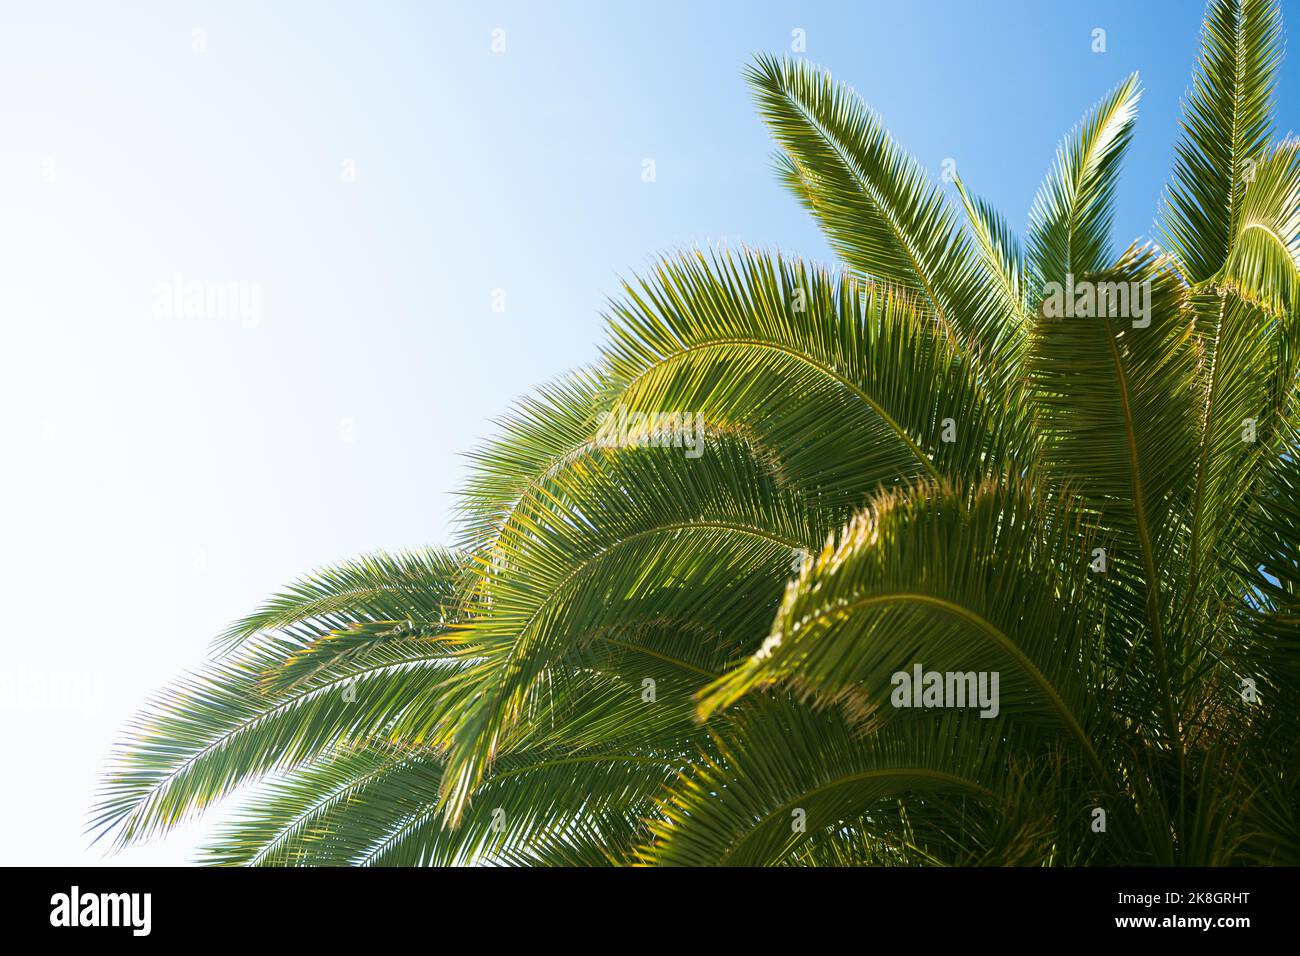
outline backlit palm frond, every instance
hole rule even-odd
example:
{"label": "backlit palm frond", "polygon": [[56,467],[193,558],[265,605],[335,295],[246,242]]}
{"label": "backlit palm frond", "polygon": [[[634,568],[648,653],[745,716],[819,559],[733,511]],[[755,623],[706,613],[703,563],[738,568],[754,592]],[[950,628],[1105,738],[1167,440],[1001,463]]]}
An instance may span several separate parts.
{"label": "backlit palm frond", "polygon": [[473,465],[457,500],[457,515],[461,528],[460,546],[465,553],[479,553],[490,546],[515,504],[532,484],[544,478],[552,469],[562,466],[566,459],[591,447],[601,412],[607,411],[611,399],[605,376],[597,369],[582,369],[542,387],[535,394],[522,398],[508,416],[499,422],[500,433],[467,456]]}
{"label": "backlit palm frond", "polygon": [[1080,279],[1111,266],[1110,235],[1114,211],[1114,195],[1123,158],[1130,140],[1139,97],[1138,77],[1135,73],[1107,95],[1060,145],[1055,162],[1041,186],[1031,211],[1031,226],[1028,238],[1029,260],[1038,283],[1066,283],[1068,278]]}
{"label": "backlit palm frond", "polygon": [[900,821],[890,804],[901,797],[920,795],[920,802],[948,795],[965,798],[971,812],[1000,805],[999,734],[982,734],[954,715],[935,721],[916,721],[864,739],[835,711],[813,711],[791,702],[754,699],[719,721],[715,754],[701,754],[659,800],[661,818],[652,823],[653,840],[639,852],[643,862],[655,865],[734,866],[778,865],[820,837],[830,843],[854,838],[853,825],[866,826],[873,842],[902,846]]}
{"label": "backlit palm frond", "polygon": [[329,752],[343,741],[382,736],[408,741],[437,743],[439,723],[468,704],[477,693],[456,653],[430,644],[423,638],[395,638],[284,687],[269,689],[266,679],[299,649],[297,642],[268,636],[247,640],[240,650],[173,684],[130,724],[128,740],[115,754],[90,825],[100,836],[112,831],[121,847],[162,833],[240,787],[269,773],[297,766]]}
{"label": "backlit palm frond", "polygon": [[[1097,566],[1096,587],[1106,589],[1110,604],[1109,627],[1131,643],[1128,652],[1147,656],[1151,668],[1136,671],[1158,675],[1160,694],[1137,690],[1138,700],[1160,700],[1167,733],[1177,733],[1175,636],[1170,632],[1171,579],[1185,560],[1179,535],[1186,512],[1188,475],[1194,473],[1197,428],[1192,320],[1184,291],[1170,267],[1148,251],[1130,250],[1116,269],[1089,277],[1097,290],[1107,285],[1129,291],[1129,311],[1117,315],[1109,307],[1074,316],[1055,314],[1045,301],[1030,346],[1031,391],[1042,444],[1043,474],[1054,487],[1073,490],[1097,517],[1110,542]],[[1145,316],[1131,306],[1145,297]]]}
{"label": "backlit palm frond", "polygon": [[621,393],[619,407],[632,411],[683,409],[703,412],[712,420],[749,431],[774,452],[788,478],[842,519],[880,485],[916,476],[974,476],[1006,459],[1008,439],[1001,433],[988,396],[942,334],[926,322],[909,295],[768,254],[748,251],[738,254],[684,256],[661,263],[652,278],[630,286],[613,309],[606,357],[612,379]]}
{"label": "backlit palm frond", "polygon": [[1168,249],[1176,255],[1181,271],[1189,283],[1199,283],[1219,273],[1241,228],[1244,195],[1257,164],[1266,158],[1273,127],[1272,111],[1283,42],[1280,10],[1275,0],[1211,0],[1206,11],[1200,55],[1183,108],[1183,134],[1177,146],[1173,177],[1160,224]]}
{"label": "backlit palm frond", "polygon": [[746,73],[761,113],[783,153],[777,159],[777,173],[817,219],[838,255],[861,275],[914,291],[927,302],[931,313],[955,349],[972,361],[977,354],[992,362],[1001,352],[996,346],[1016,317],[982,309],[980,277],[961,220],[942,192],[930,182],[922,168],[895,143],[881,121],[850,88],[803,60],[759,55]]}
{"label": "backlit palm frond", "polygon": [[690,618],[712,631],[724,625],[731,641],[753,641],[763,633],[796,553],[813,548],[827,530],[810,507],[740,440],[721,435],[696,459],[675,447],[603,447],[556,475],[552,483],[520,503],[503,529],[492,565],[484,568],[481,590],[484,613],[465,630],[484,680],[482,696],[460,715],[448,761],[447,813],[453,820],[460,814],[507,734],[527,708],[531,687],[544,671],[599,629],[633,619]]}
{"label": "backlit palm frond", "polygon": [[235,623],[215,641],[214,648],[223,653],[262,632],[277,632],[309,642],[324,633],[360,623],[408,621],[437,622],[446,617],[456,589],[456,582],[463,569],[457,556],[443,549],[431,548],[392,553],[379,552],[315,571],[267,600],[257,611]]}
{"label": "backlit palm frond", "polygon": [[910,674],[918,664],[928,671],[1000,673],[1000,719],[1042,727],[1049,737],[1062,736],[1101,774],[1098,732],[1107,719],[1096,701],[1101,681],[1093,638],[1100,602],[1088,591],[1088,531],[1075,512],[1056,509],[1023,486],[988,484],[971,491],[918,487],[905,494],[883,495],[848,527],[836,546],[825,549],[789,587],[769,637],[749,660],[703,691],[700,711],[707,716],[760,687],[780,683],[823,705],[836,704],[866,728],[891,722],[899,712],[891,697],[896,673]]}
{"label": "backlit palm frond", "polygon": [[1260,487],[1272,457],[1278,453],[1278,439],[1290,398],[1278,394],[1274,383],[1284,375],[1294,381],[1294,368],[1286,370],[1286,353],[1294,353],[1294,344],[1285,341],[1286,330],[1265,312],[1233,292],[1200,291],[1189,298],[1197,323],[1197,343],[1200,347],[1198,402],[1198,449],[1193,473],[1189,525],[1189,578],[1184,596],[1186,610],[1199,609],[1204,600],[1217,600],[1233,586],[1220,572],[1231,572],[1238,547],[1237,536],[1251,530],[1241,517]]}
{"label": "backlit palm frond", "polygon": [[956,184],[972,235],[972,249],[978,275],[978,288],[970,303],[981,310],[977,324],[988,329],[981,342],[980,364],[995,376],[997,393],[1010,399],[1009,417],[1025,407],[1020,400],[1023,393],[1023,360],[1030,327],[1030,299],[1036,290],[1030,290],[1025,257],[1018,239],[1000,213],[986,202],[969,194],[959,177]]}
{"label": "backlit palm frond", "polygon": [[641,700],[614,681],[591,676],[569,702],[568,711],[552,724],[534,723],[498,757],[457,824],[452,825],[436,811],[442,760],[430,752],[379,747],[331,761],[327,771],[313,767],[296,774],[216,841],[218,846],[237,845],[240,854],[221,861],[275,864],[400,866],[508,862],[560,863],[571,853],[590,852],[597,833],[621,834],[626,841],[643,830],[642,817],[652,810],[650,799],[695,749],[707,742],[699,728],[669,707]]}
{"label": "backlit palm frond", "polygon": [[1300,141],[1291,140],[1278,146],[1271,156],[1256,163],[1241,202],[1241,208],[1231,249],[1221,272],[1210,281],[1216,285],[1228,287],[1267,310],[1281,321],[1294,324],[1293,312],[1300,304],[1300,192]]}

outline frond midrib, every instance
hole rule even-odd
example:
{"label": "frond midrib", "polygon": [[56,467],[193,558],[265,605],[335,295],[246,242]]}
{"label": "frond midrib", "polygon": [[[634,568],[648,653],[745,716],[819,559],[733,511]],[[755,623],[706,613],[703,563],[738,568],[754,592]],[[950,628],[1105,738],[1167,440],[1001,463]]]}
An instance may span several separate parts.
{"label": "frond midrib", "polygon": [[1021,669],[1041,690],[1063,722],[1083,748],[1090,762],[1108,780],[1109,774],[1079,722],[1051,682],[1025,654],[1008,634],[985,617],[958,603],[920,592],[892,592],[872,595],[830,608],[820,609],[799,620],[804,630],[810,625],[874,606],[895,603],[913,603],[932,607],[968,624],[986,635],[1016,663]]}
{"label": "frond midrib", "polygon": [[786,345],[760,339],[741,337],[724,337],[699,341],[671,352],[639,372],[628,380],[624,393],[629,392],[642,379],[695,352],[734,347],[746,347],[777,352],[802,362],[846,388],[866,405],[894,432],[933,479],[939,480],[941,475],[929,457],[892,416],[861,387],[832,368],[805,353]]}

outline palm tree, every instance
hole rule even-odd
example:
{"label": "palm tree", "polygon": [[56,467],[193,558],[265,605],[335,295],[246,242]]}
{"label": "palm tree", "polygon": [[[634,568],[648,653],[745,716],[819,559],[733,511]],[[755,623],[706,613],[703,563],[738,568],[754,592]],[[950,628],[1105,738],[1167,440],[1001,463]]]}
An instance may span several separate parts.
{"label": "palm tree", "polygon": [[[148,839],[255,781],[202,856],[214,864],[1191,864],[1300,862],[1300,317],[1300,143],[1275,140],[1271,115],[1282,46],[1281,16],[1273,0],[1212,0],[1154,243],[1112,249],[1114,191],[1140,97],[1136,75],[1121,82],[1064,139],[1034,205],[1025,244],[961,182],[936,187],[852,91],[804,61],[757,57],[746,75],[778,146],[777,173],[823,227],[842,264],[831,270],[757,250],[668,257],[611,305],[602,360],[525,399],[474,459],[455,549],[376,555],[304,578],[227,632],[207,668],[170,688],[136,720],[107,780],[91,826],[122,845]],[[999,676],[997,710],[896,706],[897,677],[915,669]],[[678,431],[698,428],[703,453]]]}

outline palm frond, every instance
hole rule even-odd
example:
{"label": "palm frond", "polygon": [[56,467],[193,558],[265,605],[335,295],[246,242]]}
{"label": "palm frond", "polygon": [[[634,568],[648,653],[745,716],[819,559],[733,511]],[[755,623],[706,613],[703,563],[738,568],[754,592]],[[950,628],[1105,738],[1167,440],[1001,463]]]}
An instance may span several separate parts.
{"label": "palm frond", "polygon": [[1039,283],[1066,283],[1106,269],[1111,263],[1110,236],[1119,170],[1132,133],[1139,96],[1138,76],[1134,74],[1106,96],[1059,146],[1056,161],[1043,182],[1032,208],[1028,243],[1029,259]]}
{"label": "palm frond", "polygon": [[1199,283],[1219,273],[1228,258],[1235,237],[1240,234],[1244,196],[1256,165],[1266,157],[1273,126],[1272,114],[1283,40],[1280,10],[1275,0],[1211,0],[1206,11],[1199,58],[1183,108],[1182,136],[1177,146],[1173,176],[1160,225],[1168,249],[1176,255],[1181,271],[1189,283]]}
{"label": "palm frond", "polygon": [[1087,530],[1077,513],[1059,512],[1021,486],[994,483],[966,492],[935,488],[882,496],[847,528],[836,547],[828,547],[790,584],[769,638],[748,661],[703,690],[700,711],[706,717],[758,688],[781,683],[823,705],[836,704],[866,728],[889,723],[900,713],[890,698],[895,676],[921,665],[927,671],[1000,674],[998,713],[1023,725],[1039,723],[1068,738],[1096,769],[1101,767],[1093,720],[1100,716],[1093,695],[1101,682],[1087,647],[1098,609],[1087,589]]}
{"label": "palm frond", "polygon": [[994,355],[997,341],[1005,333],[1001,323],[1014,321],[1014,317],[983,312],[979,307],[978,275],[968,241],[956,212],[940,190],[930,183],[922,168],[895,143],[880,120],[850,88],[803,60],[759,55],[746,72],[760,111],[783,152],[777,159],[777,173],[821,224],[837,254],[862,276],[911,290],[922,298],[953,347],[964,355]]}
{"label": "palm frond", "polygon": [[1285,321],[1300,304],[1297,294],[1300,289],[1300,140],[1280,144],[1268,159],[1258,162],[1253,169],[1253,176],[1244,193],[1231,249],[1221,272],[1210,281],[1217,285],[1226,285]]}
{"label": "palm frond", "polygon": [[258,610],[235,623],[214,641],[214,649],[223,654],[262,632],[280,632],[308,642],[322,633],[360,623],[415,620],[437,622],[447,615],[462,568],[456,555],[440,548],[428,548],[388,554],[381,551],[311,573],[266,601]]}
{"label": "palm frond", "polygon": [[864,739],[835,711],[813,711],[788,701],[755,700],[743,706],[721,724],[715,739],[717,755],[702,753],[658,802],[661,816],[651,824],[652,840],[638,853],[643,862],[655,865],[734,866],[775,865],[788,860],[815,836],[852,838],[850,824],[866,815],[868,831],[877,841],[898,829],[887,809],[892,800],[919,794],[923,800],[950,794],[966,798],[973,812],[980,803],[999,804],[997,760],[1000,738],[996,733],[982,734],[954,715],[938,721],[913,722]]}

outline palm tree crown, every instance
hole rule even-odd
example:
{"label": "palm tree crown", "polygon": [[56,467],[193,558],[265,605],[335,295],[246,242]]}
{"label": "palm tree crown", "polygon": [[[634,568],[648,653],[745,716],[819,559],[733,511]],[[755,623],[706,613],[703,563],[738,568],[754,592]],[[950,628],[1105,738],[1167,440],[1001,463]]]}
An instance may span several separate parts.
{"label": "palm tree crown", "polygon": [[[455,549],[374,555],[308,576],[229,629],[208,667],[172,686],[135,721],[107,779],[91,825],[122,845],[152,837],[253,782],[258,784],[202,854],[216,864],[1125,864],[1300,863],[1300,317],[1300,143],[1275,138],[1272,113],[1283,26],[1274,0],[1211,0],[1155,241],[1116,250],[1110,239],[1115,190],[1140,98],[1136,75],[1111,90],[1061,143],[1021,239],[961,182],[935,186],[852,91],[804,61],[758,56],[746,75],[778,146],[777,173],[822,226],[842,264],[834,270],[755,250],[667,257],[611,304],[601,362],[539,389],[473,457]],[[900,678],[920,672],[996,676],[997,707],[933,706]]]}

